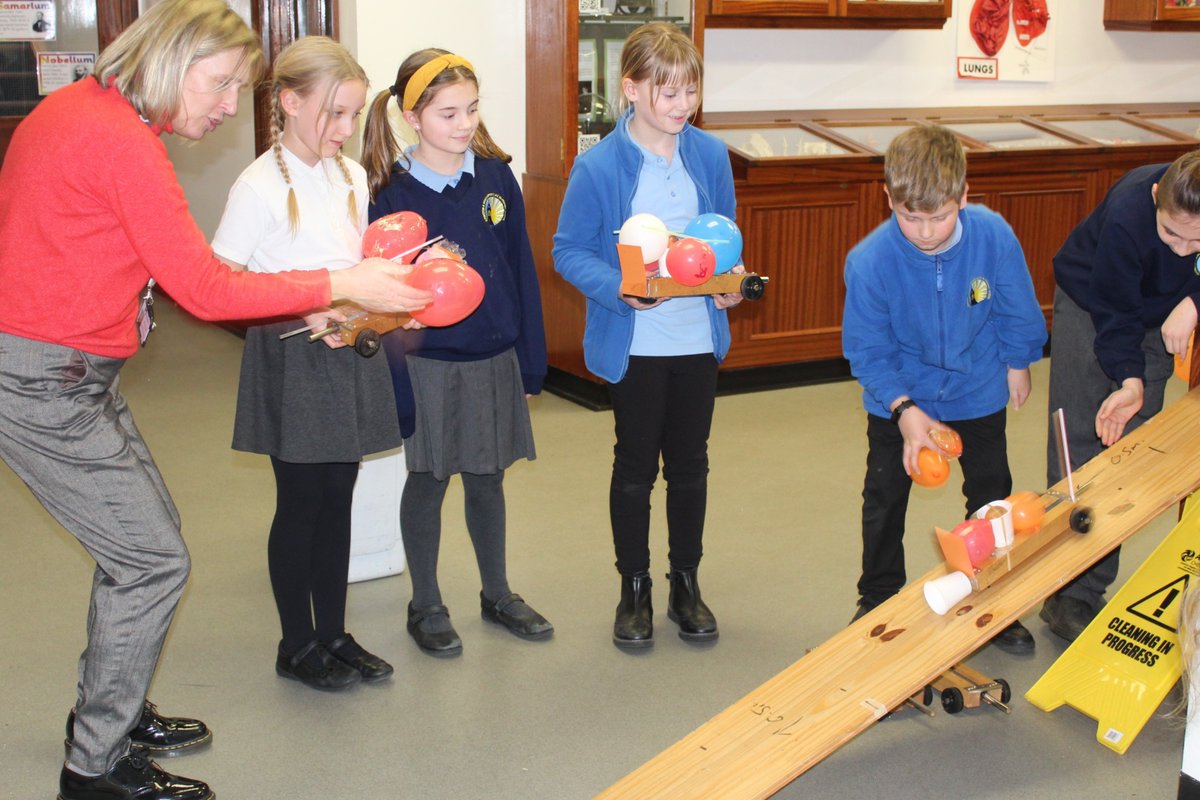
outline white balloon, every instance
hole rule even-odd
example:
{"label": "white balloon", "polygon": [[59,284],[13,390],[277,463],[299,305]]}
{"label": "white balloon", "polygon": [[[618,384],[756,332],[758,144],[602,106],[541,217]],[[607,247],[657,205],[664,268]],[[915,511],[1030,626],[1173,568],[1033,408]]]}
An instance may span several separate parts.
{"label": "white balloon", "polygon": [[641,247],[644,264],[650,264],[658,261],[665,252],[669,243],[669,234],[664,223],[654,215],[646,213],[640,213],[632,216],[622,225],[618,235],[618,243]]}

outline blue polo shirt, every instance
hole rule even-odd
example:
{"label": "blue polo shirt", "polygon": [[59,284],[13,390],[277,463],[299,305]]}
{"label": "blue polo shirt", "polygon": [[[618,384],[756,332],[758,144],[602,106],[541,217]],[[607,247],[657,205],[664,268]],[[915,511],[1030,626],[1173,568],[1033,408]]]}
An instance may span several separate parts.
{"label": "blue polo shirt", "polygon": [[[687,355],[714,352],[706,297],[672,297],[653,309],[635,311],[633,337],[629,355],[642,356],[664,356]],[[699,201],[695,183],[687,172],[679,155],[677,138],[674,151],[670,159],[657,155],[634,141],[644,158],[631,205],[632,214],[650,213],[662,220],[669,231],[681,232],[699,213]]]}

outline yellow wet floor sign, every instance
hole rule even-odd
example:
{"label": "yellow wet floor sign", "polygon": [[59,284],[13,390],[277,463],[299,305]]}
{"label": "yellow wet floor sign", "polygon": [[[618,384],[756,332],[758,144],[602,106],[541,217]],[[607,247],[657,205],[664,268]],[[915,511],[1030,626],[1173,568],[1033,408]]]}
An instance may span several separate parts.
{"label": "yellow wet floor sign", "polygon": [[1182,594],[1191,579],[1200,574],[1200,498],[1193,496],[1187,503],[1184,516],[1169,535],[1072,644],[1024,696],[1033,705],[1047,712],[1066,704],[1098,721],[1097,741],[1122,755],[1181,675],[1177,631]]}

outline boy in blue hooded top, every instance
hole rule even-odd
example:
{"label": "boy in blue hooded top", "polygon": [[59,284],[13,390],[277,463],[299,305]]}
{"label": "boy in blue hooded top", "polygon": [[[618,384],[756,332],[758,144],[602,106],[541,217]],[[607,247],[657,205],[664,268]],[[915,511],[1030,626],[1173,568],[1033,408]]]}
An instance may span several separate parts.
{"label": "boy in blue hooded top", "polygon": [[[962,146],[950,130],[937,126],[917,126],[895,138],[885,154],[885,192],[893,214],[848,253],[845,269],[846,296],[843,324],[843,351],[862,386],[869,446],[862,517],[863,554],[856,619],[901,590],[906,580],[902,538],[911,482],[921,447],[937,449],[930,432],[952,427],[963,439],[961,464],[967,513],[1012,493],[1006,446],[1006,404],[1018,409],[1028,398],[1031,383],[1029,365],[1040,357],[1048,335],[1019,242],[1007,222],[984,206],[967,204],[966,159]],[[996,636],[997,645],[1012,653],[1032,650],[1033,636],[1017,621]]]}

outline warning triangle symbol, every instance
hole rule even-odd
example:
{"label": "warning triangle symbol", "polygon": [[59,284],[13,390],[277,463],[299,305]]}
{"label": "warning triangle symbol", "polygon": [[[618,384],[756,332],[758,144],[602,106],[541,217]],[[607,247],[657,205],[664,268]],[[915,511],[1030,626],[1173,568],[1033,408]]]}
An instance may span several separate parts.
{"label": "warning triangle symbol", "polygon": [[1189,582],[1190,576],[1185,574],[1150,594],[1136,601],[1127,607],[1126,611],[1148,622],[1177,634],[1179,615],[1180,599]]}

